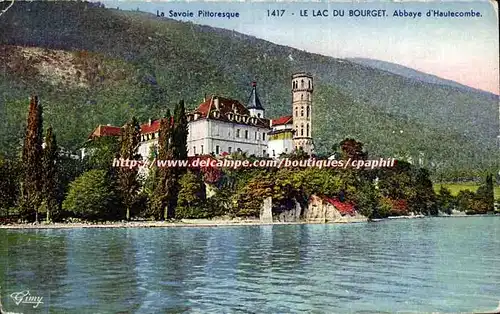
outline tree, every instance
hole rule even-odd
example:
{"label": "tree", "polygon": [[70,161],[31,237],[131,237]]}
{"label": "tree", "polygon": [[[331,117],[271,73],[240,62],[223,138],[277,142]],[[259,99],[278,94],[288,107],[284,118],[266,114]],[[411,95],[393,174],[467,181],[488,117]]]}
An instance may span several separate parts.
{"label": "tree", "polygon": [[52,127],[49,127],[46,132],[45,140],[42,159],[43,173],[43,207],[46,214],[46,221],[50,222],[53,216],[57,213],[59,208],[58,193],[57,163],[58,159],[57,144],[55,135],[53,132]]}
{"label": "tree", "polygon": [[476,192],[476,198],[480,201],[484,203],[484,207],[486,208],[486,212],[493,211],[494,211],[494,192],[493,177],[490,173],[486,177],[484,184],[481,185]]}
{"label": "tree", "polygon": [[[172,154],[174,159],[181,160],[187,160],[187,147],[188,125],[185,110],[184,101],[182,100],[175,106],[174,115],[174,123],[171,135],[172,135]],[[165,218],[166,219],[175,217],[175,208],[177,204],[177,199],[179,191],[178,184],[179,179],[185,174],[187,169],[183,168],[174,168],[171,172],[169,180],[169,193],[170,197],[168,203]]]}
{"label": "tree", "polygon": [[177,203],[176,212],[176,218],[207,218],[211,215],[204,207],[204,202],[206,197],[205,192],[205,186],[200,172],[196,173],[189,170],[179,179],[179,186],[180,186]]}
{"label": "tree", "polygon": [[82,218],[94,220],[95,219],[101,219],[110,217],[117,205],[117,197],[110,180],[109,175],[105,170],[91,170],[84,173],[72,182],[67,196],[63,203],[63,209],[76,215]]}
{"label": "tree", "polygon": [[[169,218],[173,218],[168,210],[172,195],[173,186],[175,183],[173,176],[173,169],[166,167],[157,169],[157,182],[154,188],[153,196],[151,200],[151,210],[154,217],[159,220]],[[160,120],[160,125],[158,143],[158,159],[163,160],[173,159],[172,138],[172,124],[173,120],[168,111],[167,116]]]}
{"label": "tree", "polygon": [[340,144],[341,149],[342,153],[342,157],[345,159],[351,158],[353,160],[365,160],[368,156],[366,152],[363,151],[363,145],[362,143],[350,138],[345,138]]}
{"label": "tree", "polygon": [[[134,168],[130,169],[122,166],[118,171],[118,184],[119,190],[123,204],[126,210],[125,215],[126,219],[130,221],[130,211],[138,199],[138,193],[140,186],[137,176],[138,174],[138,168]],[[140,127],[137,120],[134,116],[128,124],[123,128],[120,143],[120,157],[124,159],[133,160],[139,159],[138,148],[140,141]]]}
{"label": "tree", "polygon": [[85,144],[85,148],[88,153],[85,155],[84,162],[89,170],[92,169],[97,169],[104,170],[108,172],[115,172],[115,169],[112,168],[113,159],[118,157],[120,149],[120,143],[117,137],[111,136],[106,136],[102,137],[95,138]]}
{"label": "tree", "polygon": [[[176,106],[174,112],[174,118],[173,141],[173,152],[174,158],[181,160],[187,159],[188,155],[187,148],[188,126],[187,117],[186,117],[184,101],[182,100]],[[180,169],[184,172],[186,172],[186,169]]]}
{"label": "tree", "polygon": [[0,156],[0,210],[5,210],[7,211],[15,206],[18,199],[19,193],[19,176],[20,166],[18,160],[5,159]]}
{"label": "tree", "polygon": [[438,208],[436,200],[436,195],[434,191],[432,181],[430,180],[429,173],[426,169],[422,168],[414,170],[413,179],[413,183],[412,188],[414,192],[412,193],[412,197],[408,198],[407,199],[410,205],[410,209],[414,212],[421,213],[427,215],[438,215]]}
{"label": "tree", "polygon": [[41,202],[41,193],[43,185],[42,174],[42,135],[43,130],[42,111],[42,107],[37,96],[32,96],[30,100],[29,110],[27,122],[26,135],[24,141],[22,156],[23,176],[21,187],[21,209],[22,215],[26,218],[38,221],[38,213]]}
{"label": "tree", "polygon": [[457,202],[455,197],[451,194],[451,191],[447,188],[443,186],[441,186],[438,194],[437,195],[437,202],[439,210],[440,210],[448,214],[451,214],[456,205]]}

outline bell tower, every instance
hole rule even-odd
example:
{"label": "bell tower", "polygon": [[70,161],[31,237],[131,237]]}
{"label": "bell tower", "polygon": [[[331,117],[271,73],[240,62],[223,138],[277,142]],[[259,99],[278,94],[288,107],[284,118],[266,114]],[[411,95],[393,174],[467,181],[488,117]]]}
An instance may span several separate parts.
{"label": "bell tower", "polygon": [[314,150],[312,138],[312,104],[313,82],[313,76],[305,72],[301,72],[292,75],[292,92],[293,126],[294,130],[293,143],[294,150],[301,148],[310,155]]}

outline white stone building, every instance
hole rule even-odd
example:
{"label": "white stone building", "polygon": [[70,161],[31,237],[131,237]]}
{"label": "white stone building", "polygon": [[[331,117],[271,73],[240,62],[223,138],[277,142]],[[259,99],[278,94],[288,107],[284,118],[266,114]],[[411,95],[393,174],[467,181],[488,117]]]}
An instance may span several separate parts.
{"label": "white stone building", "polygon": [[[270,120],[265,117],[265,110],[258,96],[256,82],[252,83],[252,89],[246,107],[236,100],[214,95],[206,99],[193,111],[187,113],[188,127],[188,156],[213,154],[218,155],[240,151],[250,156],[278,158],[282,153],[290,153],[295,149],[302,148],[305,152],[313,153],[312,132],[312,98],[313,86],[312,76],[306,73],[297,73],[292,76],[292,115],[285,116]],[[151,120],[141,126],[141,143],[138,150],[143,159],[147,159],[151,155],[151,151],[157,144],[160,125],[159,120]],[[119,136],[120,127],[99,125],[88,138],[103,136]]]}
{"label": "white stone building", "polygon": [[254,155],[260,157],[267,156],[268,144],[267,136],[270,131],[269,120],[264,117],[264,111],[257,94],[255,82],[246,107],[236,100],[226,98],[218,96],[213,96],[206,100],[194,111],[187,114],[189,128],[188,141],[188,156],[211,154],[219,155],[223,153],[244,152],[249,156]]}
{"label": "white stone building", "polygon": [[278,158],[282,154],[287,154],[292,152],[294,148],[293,141],[294,130],[293,127],[293,116],[284,116],[279,118],[271,120],[271,126],[272,130],[268,134],[268,148],[269,156],[273,158]]}

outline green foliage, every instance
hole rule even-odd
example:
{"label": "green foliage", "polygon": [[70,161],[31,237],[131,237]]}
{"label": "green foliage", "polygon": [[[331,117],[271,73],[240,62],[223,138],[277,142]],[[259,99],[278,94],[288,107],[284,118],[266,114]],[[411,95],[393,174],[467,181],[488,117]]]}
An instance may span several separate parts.
{"label": "green foliage", "polygon": [[[0,155],[0,210],[6,210],[15,206],[16,206],[20,191],[19,180],[21,167],[19,163],[16,159],[10,159],[4,158]],[[1,212],[0,216],[2,216]]]}
{"label": "green foliage", "polygon": [[369,218],[379,218],[384,213],[380,211],[381,202],[380,195],[379,191],[375,187],[370,181],[363,181],[357,188],[354,197],[354,202],[358,211],[360,214]]}
{"label": "green foliage", "polygon": [[85,152],[84,163],[88,169],[97,169],[107,171],[115,171],[111,170],[114,158],[119,158],[119,154],[120,146],[119,138],[111,136],[105,136],[103,137],[99,137],[85,143],[84,148]]}
{"label": "green foliage", "polygon": [[[57,193],[58,203],[61,205],[68,192],[70,187],[70,183],[72,182],[79,176],[85,172],[86,168],[85,164],[80,160],[72,158],[63,154],[59,154],[58,161],[56,164],[57,170],[56,169],[57,177]],[[59,218],[60,220],[63,216],[67,216],[68,213],[61,212],[59,217],[54,217],[55,219]]]}
{"label": "green foliage", "polygon": [[[351,62],[313,54],[229,31],[167,19],[154,19],[147,13],[107,10],[85,2],[34,1],[17,3],[0,20],[0,90],[6,91],[0,99],[0,114],[5,122],[0,127],[0,150],[6,153],[18,146],[23,128],[23,120],[19,118],[26,94],[34,88],[44,95],[44,102],[50,110],[44,118],[53,125],[61,146],[76,149],[96,125],[103,123],[121,125],[133,114],[142,122],[151,117],[159,117],[179,99],[185,99],[187,107],[196,107],[204,93],[216,93],[244,101],[248,95],[248,77],[263,77],[260,97],[266,107],[267,115],[271,117],[290,113],[290,73],[305,70],[312,72],[316,80],[313,116],[313,135],[318,152],[323,153],[347,136],[362,141],[373,156],[407,156],[416,159],[423,151],[426,167],[445,177],[476,176],[483,170],[493,170],[500,156],[494,141],[498,131],[498,98],[490,94],[436,84],[429,84]],[[36,64],[45,59],[55,60],[50,66],[64,71],[66,64],[56,60],[67,60],[77,70],[76,75],[58,79],[40,74]],[[43,53],[28,60],[20,48],[25,46],[46,48]],[[221,69],[232,75],[221,76]]]}
{"label": "green foliage", "polygon": [[265,198],[273,195],[273,190],[274,184],[271,175],[268,173],[263,172],[258,174],[254,177],[249,180],[247,185],[244,186],[238,193],[236,199],[237,205],[235,215],[240,216],[259,217],[260,209],[262,202]]}
{"label": "green foliage", "polygon": [[437,201],[438,207],[439,209],[447,214],[451,214],[453,210],[457,207],[457,202],[456,198],[452,195],[450,190],[443,186],[442,186],[439,191],[437,195]]}
{"label": "green foliage", "polygon": [[[131,169],[123,167],[118,169],[118,187],[125,210],[125,218],[130,221],[130,211],[138,199],[138,194],[140,187],[138,179],[138,168],[136,167]],[[120,140],[120,158],[131,160],[136,160],[140,159],[140,155],[138,153],[138,147],[140,143],[140,125],[135,117],[123,128]]]}
{"label": "green foliage", "polygon": [[430,179],[429,175],[428,170],[421,168],[415,170],[412,187],[413,191],[412,196],[408,199],[410,210],[416,213],[428,215],[438,215],[438,210],[435,193],[433,189],[432,181]]}
{"label": "green foliage", "polygon": [[103,170],[89,170],[80,176],[70,184],[70,188],[67,196],[63,203],[63,209],[77,216],[85,219],[94,220],[104,219],[114,217],[117,209],[117,196],[108,174]]}
{"label": "green foliage", "polygon": [[[163,167],[156,170],[154,188],[152,196],[150,200],[150,213],[156,220],[174,218],[173,207],[173,192],[175,185],[175,179],[174,170],[171,168]],[[168,111],[166,118],[161,119],[160,122],[158,145],[157,151],[159,160],[166,160],[173,159],[173,145],[172,140],[173,134],[171,126],[172,119]]]}
{"label": "green foliage", "polygon": [[490,173],[486,177],[485,181],[478,189],[476,193],[476,198],[482,202],[486,208],[487,213],[488,212],[493,212],[494,210],[494,194],[493,177]]}
{"label": "green foliage", "polygon": [[192,171],[188,171],[179,179],[179,186],[180,186],[175,214],[177,219],[188,218],[208,218],[212,215],[205,205],[205,186],[202,178],[201,173],[195,173]]}
{"label": "green foliage", "polygon": [[365,160],[367,157],[367,153],[363,151],[363,145],[362,143],[350,138],[347,138],[340,142],[341,154],[341,155],[343,159],[347,159],[351,158],[353,160]]}
{"label": "green foliage", "polygon": [[58,217],[60,205],[58,201],[58,177],[57,173],[58,151],[56,137],[51,127],[48,127],[46,134],[44,144],[42,160],[43,174],[42,181],[43,179],[42,194],[42,207],[41,212],[46,212],[46,221],[49,222],[53,219]]}

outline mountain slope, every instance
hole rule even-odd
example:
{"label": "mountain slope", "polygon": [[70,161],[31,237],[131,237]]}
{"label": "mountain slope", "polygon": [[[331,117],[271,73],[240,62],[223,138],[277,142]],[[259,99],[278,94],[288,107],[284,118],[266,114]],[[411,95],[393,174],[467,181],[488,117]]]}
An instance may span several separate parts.
{"label": "mountain slope", "polygon": [[1,150],[10,151],[17,145],[24,121],[27,95],[32,92],[40,93],[45,109],[45,120],[53,125],[63,144],[73,148],[80,144],[97,124],[122,124],[133,114],[143,120],[160,115],[175,102],[185,99],[188,106],[194,108],[206,94],[215,93],[245,101],[250,91],[249,83],[256,79],[267,117],[290,113],[290,74],[304,70],[313,73],[315,81],[314,123],[313,130],[318,151],[326,151],[334,143],[349,135],[365,142],[372,155],[418,155],[423,151],[427,159],[447,171],[473,171],[495,166],[498,151],[494,141],[498,131],[498,104],[487,95],[454,87],[427,83],[348,61],[309,53],[226,30],[155,17],[151,14],[104,9],[84,2],[19,2],[0,19],[0,59],[0,115],[8,117],[8,126],[0,126]]}
{"label": "mountain slope", "polygon": [[484,94],[484,95],[493,99],[498,99],[498,95],[470,87],[456,82],[451,80],[444,79],[434,75],[429,74],[404,66],[390,62],[366,58],[350,58],[347,60],[363,65],[382,70],[408,78],[418,80],[426,83],[449,86],[452,87],[470,92]]}

